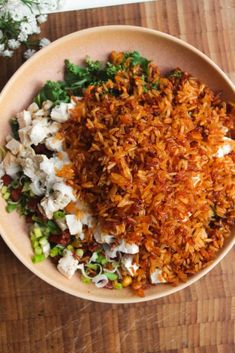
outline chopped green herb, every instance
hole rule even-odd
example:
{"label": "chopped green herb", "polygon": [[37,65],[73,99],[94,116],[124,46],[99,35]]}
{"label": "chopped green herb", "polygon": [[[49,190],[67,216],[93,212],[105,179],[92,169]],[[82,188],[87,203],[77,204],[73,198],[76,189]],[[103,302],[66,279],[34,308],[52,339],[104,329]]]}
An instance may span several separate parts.
{"label": "chopped green herb", "polygon": [[38,105],[40,108],[43,102],[43,101],[48,100],[52,101],[55,105],[61,102],[69,102],[70,99],[67,93],[64,88],[64,83],[62,82],[47,81],[46,83],[35,98],[34,100]]}
{"label": "chopped green herb", "polygon": [[104,274],[109,280],[113,281],[118,279],[118,275],[114,273],[106,272]]}

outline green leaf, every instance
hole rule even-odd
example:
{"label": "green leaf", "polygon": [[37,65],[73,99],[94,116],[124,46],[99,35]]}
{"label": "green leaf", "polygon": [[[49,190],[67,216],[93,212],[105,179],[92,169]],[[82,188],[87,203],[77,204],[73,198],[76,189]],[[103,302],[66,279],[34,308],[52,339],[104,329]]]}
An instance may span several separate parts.
{"label": "green leaf", "polygon": [[41,107],[43,101],[48,100],[52,101],[55,105],[61,102],[69,102],[69,97],[67,93],[64,88],[64,83],[62,82],[47,81],[46,83],[35,98],[34,101],[39,105],[37,106]]}
{"label": "green leaf", "polygon": [[139,65],[146,74],[148,70],[148,66],[150,62],[149,60],[141,56],[139,52],[135,51],[133,52],[129,52],[125,53],[125,59],[131,58],[131,62],[132,66],[134,66]]}

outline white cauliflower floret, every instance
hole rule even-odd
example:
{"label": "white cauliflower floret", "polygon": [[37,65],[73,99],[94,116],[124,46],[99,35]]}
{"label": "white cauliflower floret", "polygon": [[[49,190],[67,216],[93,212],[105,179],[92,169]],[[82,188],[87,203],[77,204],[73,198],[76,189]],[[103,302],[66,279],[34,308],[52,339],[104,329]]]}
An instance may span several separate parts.
{"label": "white cauliflower floret", "polygon": [[17,115],[17,119],[19,126],[20,130],[21,129],[30,125],[32,120],[31,113],[30,111],[26,110],[23,111],[18,114]]}
{"label": "white cauliflower floret", "polygon": [[50,137],[49,137],[45,140],[45,144],[46,146],[49,150],[58,152],[62,151],[63,147],[62,144],[63,140],[61,139],[59,139],[53,136]]}
{"label": "white cauliflower floret", "polygon": [[136,273],[139,267],[140,266],[135,263],[133,263],[134,255],[131,255],[127,254],[123,256],[121,261],[122,263],[122,267],[132,276],[134,276]]}
{"label": "white cauliflower floret", "polygon": [[7,143],[5,147],[9,150],[10,150],[12,154],[16,155],[21,151],[23,147],[21,143],[15,139],[13,138],[11,139],[10,139],[8,143]]}
{"label": "white cauliflower floret", "polygon": [[60,105],[55,106],[52,110],[51,113],[51,119],[56,121],[59,122],[65,122],[69,117],[68,109],[73,107],[73,105],[62,102],[61,101]]}
{"label": "white cauliflower floret", "polygon": [[4,158],[3,162],[3,166],[5,170],[6,174],[7,174],[13,178],[15,178],[20,170],[21,169],[19,164],[15,156],[9,152],[7,152]]}
{"label": "white cauliflower floret", "polygon": [[74,258],[72,252],[66,249],[63,253],[63,257],[59,260],[57,267],[58,271],[62,274],[69,279],[73,276],[77,269],[78,265],[78,260]]}
{"label": "white cauliflower floret", "polygon": [[68,228],[71,235],[77,235],[77,234],[82,236],[81,240],[82,238],[83,240],[84,236],[82,232],[82,225],[81,221],[74,215],[71,214],[67,215],[65,217]]}
{"label": "white cauliflower floret", "polygon": [[162,270],[160,269],[156,269],[155,271],[150,274],[150,280],[152,284],[155,284],[166,283],[166,281],[163,277],[162,274]]}

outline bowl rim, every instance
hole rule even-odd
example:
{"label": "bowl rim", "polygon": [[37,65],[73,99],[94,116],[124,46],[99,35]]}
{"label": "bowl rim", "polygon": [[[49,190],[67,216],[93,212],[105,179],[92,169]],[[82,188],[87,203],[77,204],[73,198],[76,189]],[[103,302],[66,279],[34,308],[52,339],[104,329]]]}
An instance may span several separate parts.
{"label": "bowl rim", "polygon": [[[60,290],[76,297],[102,303],[117,304],[127,304],[143,302],[161,298],[177,292],[189,286],[204,276],[214,268],[226,255],[232,248],[235,243],[235,237],[233,236],[230,240],[210,265],[188,279],[188,281],[184,283],[180,283],[177,287],[171,287],[166,292],[154,293],[144,297],[113,298],[109,299],[105,297],[103,298],[89,292],[85,295],[81,294],[68,286],[61,285],[52,279],[48,279],[46,275],[39,270],[34,264],[28,263],[26,259],[16,250],[13,243],[8,238],[0,221],[0,235],[9,248],[20,261],[34,274],[47,283]],[[217,64],[216,64],[205,54],[190,44],[172,35],[157,30],[139,26],[123,25],[108,25],[106,26],[99,26],[83,29],[69,34],[57,39],[46,47],[42,49],[20,66],[5,85],[0,94],[0,104],[4,96],[10,89],[17,77],[23,73],[31,63],[38,60],[48,49],[51,50],[59,43],[65,42],[69,39],[76,38],[84,34],[88,34],[99,31],[127,31],[140,32],[153,35],[174,42],[183,47],[191,51],[204,60],[218,72],[235,94],[235,87],[233,83]]]}

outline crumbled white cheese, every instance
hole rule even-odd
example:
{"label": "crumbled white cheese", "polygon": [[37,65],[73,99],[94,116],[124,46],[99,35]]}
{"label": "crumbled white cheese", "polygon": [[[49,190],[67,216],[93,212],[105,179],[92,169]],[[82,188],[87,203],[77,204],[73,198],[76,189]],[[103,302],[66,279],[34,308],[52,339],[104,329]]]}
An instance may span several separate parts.
{"label": "crumbled white cheese", "polygon": [[26,127],[19,129],[18,134],[19,132],[20,143],[21,141],[22,145],[26,146],[30,146],[32,144],[30,139],[29,134],[31,130],[31,127],[30,126],[26,126]]}
{"label": "crumbled white cheese", "polygon": [[44,194],[45,192],[45,187],[43,187],[39,179],[34,179],[32,183],[30,185],[30,189],[33,193],[34,194],[38,196],[40,196]]}
{"label": "crumbled white cheese", "polygon": [[32,116],[36,111],[40,110],[39,109],[38,105],[34,102],[32,103],[31,103],[27,109],[31,114]]}
{"label": "crumbled white cheese", "polygon": [[36,146],[40,143],[49,135],[49,131],[47,127],[43,124],[42,124],[41,120],[38,120],[36,124],[33,125],[29,134],[29,135],[31,142],[32,143]]}
{"label": "crumbled white cheese", "polygon": [[62,151],[63,147],[62,144],[63,140],[61,139],[59,139],[53,136],[50,137],[49,137],[45,140],[45,144],[46,146],[49,150],[58,152]]}
{"label": "crumbled white cheese", "polygon": [[15,156],[9,152],[7,152],[3,160],[3,166],[5,170],[6,174],[7,174],[13,178],[15,178],[17,174],[20,170],[20,167]]}
{"label": "crumbled white cheese", "polygon": [[57,191],[63,195],[68,197],[70,200],[71,201],[75,201],[76,199],[76,198],[73,191],[72,187],[68,185],[63,182],[58,182],[53,185],[53,190]]}
{"label": "crumbled white cheese", "polygon": [[50,245],[47,241],[47,243],[42,245],[42,249],[43,253],[46,257],[48,257],[50,252]]}
{"label": "crumbled white cheese", "polygon": [[6,144],[5,148],[6,147],[9,151],[10,150],[12,154],[17,155],[21,151],[23,146],[22,145],[20,142],[13,138]]}
{"label": "crumbled white cheese", "polygon": [[78,266],[78,260],[74,258],[72,252],[68,250],[64,250],[63,256],[59,261],[57,267],[58,271],[62,274],[69,279],[72,278],[72,277],[76,271]]}
{"label": "crumbled white cheese", "polygon": [[131,243],[133,244],[127,242],[123,239],[122,239],[119,245],[115,247],[107,248],[106,248],[105,252],[108,258],[113,258],[117,256],[117,252],[120,252],[128,254],[135,254],[139,252],[139,246],[135,244]]}
{"label": "crumbled white cheese", "polygon": [[155,271],[150,274],[150,280],[152,284],[155,284],[166,283],[166,281],[163,277],[162,274],[162,270],[160,269],[156,269]]}
{"label": "crumbled white cheese", "polygon": [[136,273],[139,267],[140,266],[135,263],[133,263],[134,255],[131,255],[127,254],[123,256],[121,261],[122,265],[123,268],[132,276],[134,276]]}
{"label": "crumbled white cheese", "polygon": [[81,221],[74,215],[71,214],[67,215],[65,217],[68,228],[71,235],[76,235],[82,233],[82,225]]}
{"label": "crumbled white cheese", "polygon": [[101,244],[103,243],[110,244],[113,242],[114,238],[114,236],[107,234],[103,232],[102,231],[99,225],[98,224],[94,232],[94,237],[96,241],[97,242]]}
{"label": "crumbled white cheese", "polygon": [[65,122],[69,117],[68,108],[71,107],[69,104],[62,102],[61,101],[60,105],[55,106],[52,110],[51,113],[51,119],[56,121],[59,122]]}
{"label": "crumbled white cheese", "polygon": [[58,191],[55,191],[54,193],[44,197],[40,203],[41,207],[48,219],[52,219],[53,215],[53,213],[57,211],[65,208],[71,201],[71,199],[68,195],[64,195]]}
{"label": "crumbled white cheese", "polygon": [[26,110],[23,111],[18,114],[17,115],[17,119],[19,126],[20,130],[21,129],[30,125],[32,120],[30,111]]}

